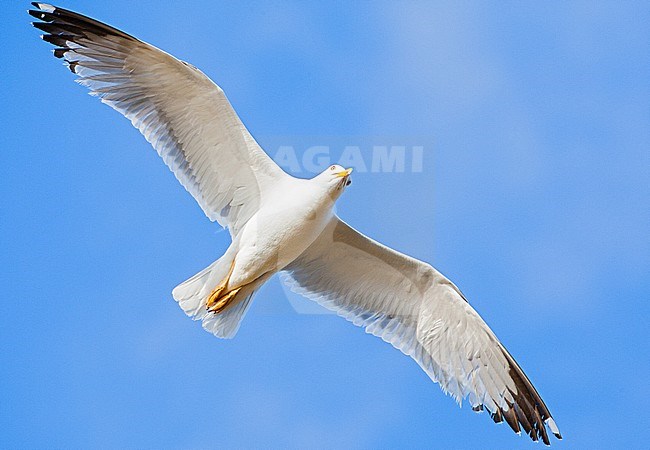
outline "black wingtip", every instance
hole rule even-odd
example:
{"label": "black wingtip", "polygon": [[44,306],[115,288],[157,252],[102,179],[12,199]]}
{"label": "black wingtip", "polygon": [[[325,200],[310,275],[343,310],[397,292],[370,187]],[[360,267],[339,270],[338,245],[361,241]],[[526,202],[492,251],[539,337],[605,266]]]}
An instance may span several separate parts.
{"label": "black wingtip", "polygon": [[62,47],[66,47],[66,42],[74,40],[74,36],[66,35],[59,35],[45,34],[41,36],[43,40],[57,46]]}
{"label": "black wingtip", "polygon": [[49,23],[45,22],[31,22],[31,25],[36,28],[42,31],[49,32],[51,32],[51,27],[53,26]]}
{"label": "black wingtip", "polygon": [[46,3],[35,2],[31,2],[31,5],[38,9],[43,11],[52,12],[58,9],[54,6],[50,4]]}
{"label": "black wingtip", "polygon": [[28,14],[35,18],[40,19],[42,20],[44,17],[44,12],[39,10],[27,10]]}
{"label": "black wingtip", "polygon": [[99,36],[111,35],[121,38],[137,41],[136,38],[118,29],[84,15],[66,9],[55,7],[49,4],[33,2],[33,5],[40,10],[27,10],[30,15],[44,22],[53,23],[61,27],[68,29],[74,29],[74,33],[82,33],[86,31],[90,32]]}

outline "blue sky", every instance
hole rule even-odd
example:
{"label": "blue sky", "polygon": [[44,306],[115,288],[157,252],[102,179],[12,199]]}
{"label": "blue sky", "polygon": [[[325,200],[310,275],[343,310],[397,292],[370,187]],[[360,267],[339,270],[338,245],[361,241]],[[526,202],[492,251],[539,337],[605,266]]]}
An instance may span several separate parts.
{"label": "blue sky", "polygon": [[[222,86],[251,132],[271,154],[281,145],[329,145],[335,155],[343,145],[402,144],[424,146],[422,173],[358,173],[339,204],[339,213],[352,225],[384,243],[432,263],[457,284],[527,372],[555,416],[565,438],[556,448],[640,448],[646,446],[649,356],[650,226],[650,7],[644,2],[512,2],[495,7],[484,3],[316,3],[69,1],[61,5],[110,23],[196,65]],[[534,444],[445,397],[412,360],[336,316],[295,312],[308,306],[287,295],[275,277],[260,292],[237,337],[231,341],[218,340],[187,319],[171,298],[172,288],[216,259],[228,246],[228,235],[209,222],[136,130],[124,118],[84,93],[30,25],[26,2],[12,1],[2,9],[4,63],[0,77],[1,170],[0,260],[4,310],[0,324],[0,447],[131,447],[136,448],[275,447],[342,447],[531,448]]]}

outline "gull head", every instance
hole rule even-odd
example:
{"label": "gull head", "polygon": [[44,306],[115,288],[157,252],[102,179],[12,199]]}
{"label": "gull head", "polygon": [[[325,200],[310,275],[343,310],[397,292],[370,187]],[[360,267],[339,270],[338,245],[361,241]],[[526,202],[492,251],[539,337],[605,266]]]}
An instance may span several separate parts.
{"label": "gull head", "polygon": [[334,164],[327,168],[321,175],[326,179],[329,184],[337,187],[337,189],[341,189],[345,186],[349,186],[351,184],[350,175],[354,169],[350,168],[346,169],[338,164]]}
{"label": "gull head", "polygon": [[337,164],[330,166],[314,178],[315,182],[317,180],[326,186],[328,192],[336,197],[337,197],[341,194],[345,187],[351,184],[350,175],[354,169],[350,168],[346,169],[345,168]]}

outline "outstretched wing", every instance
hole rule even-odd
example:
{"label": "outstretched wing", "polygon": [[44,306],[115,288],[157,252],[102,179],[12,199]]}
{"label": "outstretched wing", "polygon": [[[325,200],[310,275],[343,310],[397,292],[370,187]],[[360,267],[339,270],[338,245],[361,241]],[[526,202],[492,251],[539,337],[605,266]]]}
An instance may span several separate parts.
{"label": "outstretched wing", "polygon": [[41,37],[56,46],[54,56],[64,59],[71,71],[79,76],[76,81],[90,89],[92,94],[128,118],[152,145],[185,188],[192,194],[208,217],[227,227],[233,236],[258,209],[267,188],[286,174],[266,155],[243,125],[220,88],[196,68],[115,28],[79,14],[43,3],[32,3],[39,11],[31,10],[30,14],[41,21],[32,24],[46,33]]}
{"label": "outstretched wing", "polygon": [[291,288],[337,313],[370,333],[380,337],[416,360],[434,382],[438,382],[443,390],[453,396],[460,403],[466,396],[475,411],[487,409],[495,422],[506,421],[517,434],[522,428],[534,440],[542,439],[544,443],[549,444],[546,426],[561,440],[561,435],[548,409],[522,370],[454,284],[429,265],[397,252],[370,239],[334,217],[320,236],[303,254],[285,269],[285,279]]}

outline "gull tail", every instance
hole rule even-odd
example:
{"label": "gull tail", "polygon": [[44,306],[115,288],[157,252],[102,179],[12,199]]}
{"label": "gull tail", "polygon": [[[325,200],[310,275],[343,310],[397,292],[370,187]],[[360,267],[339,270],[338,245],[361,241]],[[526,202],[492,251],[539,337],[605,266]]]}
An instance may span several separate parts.
{"label": "gull tail", "polygon": [[260,280],[242,287],[223,310],[218,313],[210,312],[206,307],[208,298],[217,285],[228,276],[234,259],[227,254],[203,270],[179,285],[172,292],[173,297],[186,314],[194,320],[201,320],[204,329],[220,338],[229,339],[234,337],[239,328],[240,324],[250,305],[253,295],[265,280]]}

